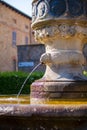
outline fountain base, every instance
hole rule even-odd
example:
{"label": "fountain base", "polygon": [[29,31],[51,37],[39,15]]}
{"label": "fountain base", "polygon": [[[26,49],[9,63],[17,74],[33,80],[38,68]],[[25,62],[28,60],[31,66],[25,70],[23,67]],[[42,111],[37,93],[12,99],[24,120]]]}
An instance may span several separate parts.
{"label": "fountain base", "polygon": [[31,89],[30,100],[31,104],[46,104],[48,103],[49,105],[49,102],[57,100],[64,100],[62,101],[68,100],[75,101],[79,100],[83,100],[83,101],[87,99],[87,81],[73,81],[75,80],[69,81],[43,81],[39,80],[35,82],[31,85]]}

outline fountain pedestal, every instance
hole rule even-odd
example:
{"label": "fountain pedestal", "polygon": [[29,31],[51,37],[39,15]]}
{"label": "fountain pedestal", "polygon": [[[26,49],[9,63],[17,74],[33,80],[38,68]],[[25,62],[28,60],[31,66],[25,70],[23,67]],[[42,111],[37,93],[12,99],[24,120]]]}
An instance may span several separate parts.
{"label": "fountain pedestal", "polygon": [[32,28],[34,29],[35,33],[35,39],[39,42],[45,44],[46,50],[46,52],[41,56],[40,61],[46,65],[46,71],[42,79],[41,79],[37,81],[31,85],[31,104],[41,104],[45,103],[49,101],[64,99],[73,100],[79,100],[79,99],[83,100],[87,98],[87,93],[86,95],[87,89],[87,77],[83,75],[83,71],[85,70],[86,63],[86,59],[84,51],[87,44],[87,0],[68,0],[70,1],[64,0],[52,0],[46,1],[48,0],[43,0],[37,1],[39,0],[34,0],[33,3],[33,17]]}

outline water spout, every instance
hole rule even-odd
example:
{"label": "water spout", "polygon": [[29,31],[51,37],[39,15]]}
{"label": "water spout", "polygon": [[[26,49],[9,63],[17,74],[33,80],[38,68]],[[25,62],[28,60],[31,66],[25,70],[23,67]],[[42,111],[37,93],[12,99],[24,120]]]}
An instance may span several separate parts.
{"label": "water spout", "polygon": [[17,95],[17,99],[18,99],[20,94],[21,94],[21,92],[24,87],[24,86],[29,78],[30,78],[31,74],[43,63],[39,63],[29,74],[23,83]]}

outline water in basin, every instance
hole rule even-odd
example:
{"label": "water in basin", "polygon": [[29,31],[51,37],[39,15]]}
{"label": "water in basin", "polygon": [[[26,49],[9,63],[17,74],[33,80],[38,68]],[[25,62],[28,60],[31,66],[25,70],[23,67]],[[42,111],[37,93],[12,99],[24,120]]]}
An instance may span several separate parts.
{"label": "water in basin", "polygon": [[[0,95],[0,104],[14,104],[25,105],[29,105],[30,103],[30,96],[28,94],[26,95],[21,94],[18,99],[17,96],[18,95],[13,94],[15,95]],[[61,104],[65,105],[63,104],[68,105],[74,105],[72,104],[76,105],[87,104],[87,99],[81,99],[83,100],[79,99],[74,99],[76,100],[70,99],[58,99],[54,100],[46,101],[44,105],[48,104],[49,105],[61,105]]]}
{"label": "water in basin", "polygon": [[18,99],[17,96],[18,95],[0,95],[0,104],[20,104],[18,103],[23,104],[30,104],[30,100],[29,95],[20,95]]}

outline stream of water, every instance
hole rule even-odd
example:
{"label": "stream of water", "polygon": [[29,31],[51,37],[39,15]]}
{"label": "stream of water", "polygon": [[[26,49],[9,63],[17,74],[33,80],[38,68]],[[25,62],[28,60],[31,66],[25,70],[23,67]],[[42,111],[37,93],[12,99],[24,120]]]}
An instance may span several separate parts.
{"label": "stream of water", "polygon": [[17,95],[17,99],[18,99],[20,94],[21,94],[22,88],[23,90],[24,86],[29,78],[30,78],[31,74],[42,64],[40,62],[29,74],[23,83]]}

